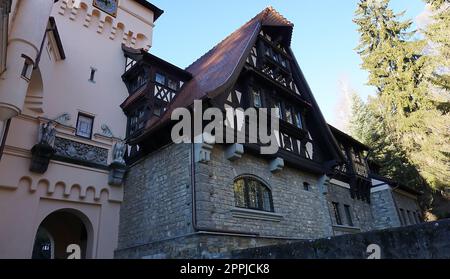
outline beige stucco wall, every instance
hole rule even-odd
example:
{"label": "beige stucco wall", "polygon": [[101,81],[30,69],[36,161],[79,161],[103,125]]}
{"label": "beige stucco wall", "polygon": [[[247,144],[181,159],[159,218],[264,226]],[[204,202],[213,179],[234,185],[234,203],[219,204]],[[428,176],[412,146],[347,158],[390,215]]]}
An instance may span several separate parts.
{"label": "beige stucco wall", "polygon": [[[121,0],[116,19],[92,7],[92,1],[61,0],[53,6],[51,14],[55,19],[66,56],[65,60],[58,59],[56,46],[50,35],[45,42],[38,70],[34,71],[31,81],[26,84],[26,95],[20,115],[12,120],[0,166],[0,258],[30,258],[37,229],[40,223],[51,213],[61,209],[70,209],[84,218],[87,226],[93,228],[88,234],[88,245],[87,258],[112,258],[117,245],[119,213],[123,192],[122,186],[108,186],[108,171],[52,160],[47,171],[42,175],[29,172],[31,149],[37,140],[38,125],[49,119],[54,119],[64,113],[70,114],[70,120],[57,126],[57,136],[79,142],[108,149],[109,153],[108,163],[111,163],[111,149],[115,142],[125,136],[126,118],[118,105],[128,96],[126,88],[121,79],[125,65],[125,59],[121,47],[122,42],[131,47],[150,49],[153,24],[153,13],[131,0]],[[78,111],[95,116],[92,139],[85,139],[75,136],[75,129]],[[23,16],[33,17],[33,14],[21,14],[22,1],[14,0],[11,21],[12,28],[21,21]],[[103,135],[101,127],[105,123],[113,133],[113,137]],[[96,68],[95,83],[89,81],[91,67]],[[15,79],[3,79],[4,83],[11,82],[8,87],[14,87]],[[29,33],[22,36],[31,38]],[[22,64],[23,60],[14,62]]]}

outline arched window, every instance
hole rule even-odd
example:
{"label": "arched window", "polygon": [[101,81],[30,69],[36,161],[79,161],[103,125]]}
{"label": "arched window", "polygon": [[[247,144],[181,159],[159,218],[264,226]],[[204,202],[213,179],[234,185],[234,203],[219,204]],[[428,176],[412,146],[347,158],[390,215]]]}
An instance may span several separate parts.
{"label": "arched window", "polygon": [[234,187],[235,205],[238,207],[274,212],[271,192],[269,188],[261,182],[256,179],[252,177],[238,177],[234,182]]}

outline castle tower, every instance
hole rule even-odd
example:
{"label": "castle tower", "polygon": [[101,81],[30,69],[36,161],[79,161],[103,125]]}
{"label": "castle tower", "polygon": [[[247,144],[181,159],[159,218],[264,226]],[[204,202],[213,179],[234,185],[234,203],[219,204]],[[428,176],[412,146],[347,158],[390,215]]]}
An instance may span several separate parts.
{"label": "castle tower", "polygon": [[[23,108],[23,104],[31,76],[32,69],[36,61],[47,24],[49,16],[53,6],[53,0],[39,0],[35,1],[24,1],[20,4],[20,8],[15,11],[16,15],[16,19],[14,23],[11,27],[8,45],[7,55],[9,58],[6,65],[6,70],[2,75],[0,82],[0,120],[5,120],[20,113]],[[15,1],[16,6],[18,1]]]}
{"label": "castle tower", "polygon": [[123,142],[128,121],[119,106],[128,94],[121,77],[125,70],[126,61],[122,49],[123,44],[130,48],[147,50],[151,47],[154,22],[164,12],[145,0],[37,0],[17,1],[13,0],[8,21],[8,41],[6,69],[0,76],[0,120],[9,127],[2,135],[0,126],[0,141],[3,145],[0,152],[0,223],[3,228],[0,232],[0,258],[67,258],[72,250],[75,255],[79,246],[81,258],[112,258],[117,242],[119,210],[123,194],[122,182],[125,169],[123,158],[125,151]]}

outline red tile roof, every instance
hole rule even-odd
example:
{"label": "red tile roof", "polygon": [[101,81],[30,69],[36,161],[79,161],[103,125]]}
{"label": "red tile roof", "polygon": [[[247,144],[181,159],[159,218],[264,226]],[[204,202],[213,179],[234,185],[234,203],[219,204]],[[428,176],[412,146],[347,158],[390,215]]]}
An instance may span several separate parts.
{"label": "red tile roof", "polygon": [[293,24],[281,15],[272,7],[268,7],[261,12],[241,27],[231,34],[192,64],[185,69],[192,74],[193,78],[185,84],[161,118],[157,119],[152,118],[146,125],[146,131],[142,134],[144,135],[170,120],[170,115],[175,108],[191,106],[194,100],[199,100],[208,97],[213,97],[222,92],[227,86],[232,84],[237,79],[237,75],[241,70],[243,66],[251,48],[254,44],[262,26],[282,26],[290,28],[290,33],[292,33]]}

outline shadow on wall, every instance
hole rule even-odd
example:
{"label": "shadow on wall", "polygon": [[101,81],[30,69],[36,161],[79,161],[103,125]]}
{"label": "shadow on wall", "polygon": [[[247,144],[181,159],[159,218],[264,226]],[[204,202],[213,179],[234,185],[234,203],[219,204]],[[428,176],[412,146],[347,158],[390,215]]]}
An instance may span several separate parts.
{"label": "shadow on wall", "polygon": [[365,259],[370,258],[393,259],[450,259],[450,219],[446,219],[435,222],[424,223],[412,226],[368,232],[365,233],[344,235],[336,237],[309,241],[295,242],[288,244],[270,246],[241,250],[232,252],[228,257],[239,259],[244,259],[248,258],[253,259]]}

